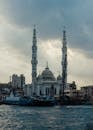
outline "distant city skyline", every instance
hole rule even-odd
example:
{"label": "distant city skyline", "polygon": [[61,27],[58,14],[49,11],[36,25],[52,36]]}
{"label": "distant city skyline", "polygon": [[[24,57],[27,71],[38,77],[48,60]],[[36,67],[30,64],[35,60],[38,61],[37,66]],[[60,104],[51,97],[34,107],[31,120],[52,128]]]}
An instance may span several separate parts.
{"label": "distant city skyline", "polygon": [[77,0],[79,1],[72,0],[68,1],[64,0],[63,1],[59,0],[19,0],[6,0],[1,0],[0,3],[0,82],[9,82],[9,77],[13,74],[24,74],[26,78],[26,83],[31,83],[31,58],[32,36],[34,25],[36,23],[37,35],[37,42],[38,48],[37,52],[38,56],[38,74],[42,72],[46,66],[46,62],[48,61],[49,67],[52,72],[57,76],[61,73],[61,60],[62,60],[61,56],[62,40],[62,33],[64,25],[66,26],[67,37],[68,55],[68,82],[75,81],[78,86],[88,85],[92,85],[93,83],[93,35],[92,37],[93,31],[93,19],[92,14],[93,10],[92,6],[93,2],[92,0],[88,1],[89,0]]}

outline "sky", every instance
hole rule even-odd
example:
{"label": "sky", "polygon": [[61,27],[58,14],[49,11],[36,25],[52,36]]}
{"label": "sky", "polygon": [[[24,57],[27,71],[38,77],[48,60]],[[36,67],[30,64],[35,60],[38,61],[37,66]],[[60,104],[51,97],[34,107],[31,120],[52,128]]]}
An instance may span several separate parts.
{"label": "sky", "polygon": [[38,56],[38,74],[42,73],[46,66],[47,61],[50,69],[54,74],[56,78],[61,72],[61,64],[62,56],[61,52],[62,44],[62,32],[65,25],[66,29],[67,40],[68,52],[68,82],[76,81],[77,87],[88,85],[93,85],[93,29],[93,15],[92,17],[93,9],[93,0],[0,0],[0,82],[4,83],[9,81],[11,75],[15,73],[19,75],[22,73],[25,75],[27,84],[31,82],[31,53],[32,39],[34,23],[36,25],[37,33]]}

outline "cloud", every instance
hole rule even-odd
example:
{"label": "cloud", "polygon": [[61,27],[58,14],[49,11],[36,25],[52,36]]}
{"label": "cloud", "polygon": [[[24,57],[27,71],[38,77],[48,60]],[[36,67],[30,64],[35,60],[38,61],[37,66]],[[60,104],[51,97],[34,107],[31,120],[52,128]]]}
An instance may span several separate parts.
{"label": "cloud", "polygon": [[[68,1],[68,0],[34,0],[1,0],[0,3],[0,46],[3,46],[2,45],[8,49],[11,53],[8,54],[12,56],[13,57],[8,56],[3,54],[5,52],[2,52],[2,61],[3,65],[6,61],[3,61],[4,57],[6,57],[10,60],[14,59],[15,65],[11,62],[11,67],[17,65],[17,68],[19,65],[19,70],[21,73],[20,68],[20,61],[23,65],[25,63],[23,62],[28,62],[27,65],[30,70],[31,53],[33,25],[36,24],[37,31],[38,49],[38,57],[39,63],[38,68],[40,71],[45,67],[46,61],[49,61],[50,68],[54,71],[55,75],[57,75],[57,71],[61,71],[61,60],[62,34],[62,30],[64,25],[66,26],[67,34],[67,39],[68,43],[69,53],[76,56],[71,59],[69,61],[71,68],[69,68],[70,74],[69,73],[70,81],[74,76],[76,80],[77,79],[78,79],[82,78],[84,82],[89,76],[90,80],[88,81],[92,82],[91,75],[92,77],[92,71],[91,73],[93,62],[93,51],[92,53],[93,47],[93,36],[92,38],[93,30],[93,21],[92,14],[93,10],[92,6],[93,2],[92,0],[88,1],[89,0],[77,0],[79,1],[72,0]],[[79,67],[79,63],[83,65],[82,69],[80,68]],[[13,72],[13,69],[16,70],[16,68],[13,68],[11,72]],[[24,71],[24,67],[22,67],[23,73]],[[79,70],[81,71],[77,71],[77,68],[81,69]],[[89,70],[85,69],[89,67]],[[68,57],[71,58],[71,55]]]}
{"label": "cloud", "polygon": [[[28,29],[27,28],[32,30],[33,25],[35,24],[37,25],[38,33],[40,39],[58,39],[62,37],[62,29],[64,25],[66,26],[68,34],[68,39],[70,44],[69,46],[74,48],[78,48],[82,50],[86,50],[86,56],[88,51],[93,49],[93,43],[92,45],[93,40],[92,36],[93,32],[93,21],[92,14],[93,10],[92,5],[93,4],[92,0],[90,0],[90,2],[87,0],[80,0],[76,1],[72,0],[68,1],[62,0],[64,1],[56,0],[32,0],[26,0],[28,1],[22,0],[23,1],[16,0],[12,1],[12,0],[5,1],[7,0],[1,0],[0,3],[0,11],[3,16],[4,18],[5,16],[6,21],[12,25],[12,24],[24,30],[24,28]],[[90,55],[90,59],[92,55]],[[88,55],[89,57],[89,52]]]}

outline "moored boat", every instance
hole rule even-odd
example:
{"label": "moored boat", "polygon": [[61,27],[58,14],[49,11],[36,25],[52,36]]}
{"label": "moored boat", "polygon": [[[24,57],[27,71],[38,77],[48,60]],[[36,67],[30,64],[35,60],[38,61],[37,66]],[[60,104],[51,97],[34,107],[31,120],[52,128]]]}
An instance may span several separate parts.
{"label": "moored boat", "polygon": [[[60,97],[60,105],[86,105],[87,101],[81,98],[77,97],[69,97],[65,95],[65,96]],[[88,103],[89,103],[89,102],[88,101]]]}
{"label": "moored boat", "polygon": [[52,97],[40,97],[36,98],[32,101],[31,106],[54,106],[56,103],[55,99]]}
{"label": "moored boat", "polygon": [[13,92],[14,91],[11,91],[10,95],[4,98],[6,99],[3,99],[3,103],[5,104],[12,105],[19,105],[20,97],[21,96],[15,96]]}
{"label": "moored boat", "polygon": [[24,96],[20,98],[19,105],[22,106],[31,106],[33,102],[34,99],[30,97],[26,96]]}

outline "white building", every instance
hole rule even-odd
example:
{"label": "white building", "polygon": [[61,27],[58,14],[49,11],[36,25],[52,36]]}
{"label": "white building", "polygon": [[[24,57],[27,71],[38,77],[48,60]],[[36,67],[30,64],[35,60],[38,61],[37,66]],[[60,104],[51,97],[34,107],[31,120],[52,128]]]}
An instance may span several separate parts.
{"label": "white building", "polygon": [[26,84],[26,86],[25,84],[23,88],[24,94],[24,96],[29,96],[30,98],[33,94],[32,93],[32,85],[30,84]]}
{"label": "white building", "polygon": [[[36,81],[36,91],[35,95],[40,96],[59,96],[60,92],[60,88],[62,84],[62,79],[60,75],[57,77],[57,80],[51,71],[50,70],[48,66],[43,70],[43,72],[37,76]],[[24,86],[24,95],[27,96],[33,96],[33,89],[32,84],[28,84]]]}
{"label": "white building", "polygon": [[47,66],[43,72],[39,75],[38,74],[37,81],[37,93],[36,91],[37,95],[41,96],[39,95],[53,96],[58,96],[60,93],[60,91],[62,83],[62,81],[61,83],[62,79],[60,75],[56,78],[58,79],[56,79],[53,73],[52,74],[52,70],[51,72],[48,66]]}
{"label": "white building", "polygon": [[[59,75],[56,79],[53,73],[52,74],[52,70],[51,72],[48,66],[42,71],[42,73],[37,76],[36,81],[36,95],[39,96],[50,96],[59,97],[61,89],[62,83],[62,77]],[[66,88],[64,92],[67,96],[75,96],[76,94],[76,87],[73,88],[72,86],[73,82],[72,84],[68,83]],[[25,84],[24,91],[24,95],[27,96],[33,96],[33,93],[32,84],[27,84],[26,86]]]}
{"label": "white building", "polygon": [[47,66],[42,72],[41,74],[37,75],[37,66],[38,62],[37,57],[37,41],[36,34],[36,30],[34,27],[33,31],[32,52],[32,58],[31,62],[32,66],[32,83],[31,85],[27,85],[24,87],[25,95],[30,96],[36,95],[39,96],[60,96],[58,95],[62,94],[62,83],[65,85],[63,85],[65,90],[64,91],[68,96],[69,94],[69,92],[73,90],[71,89],[69,84],[67,82],[67,50],[66,33],[64,29],[63,34],[63,44],[62,53],[64,54],[62,58],[62,68],[63,72],[62,75],[65,75],[63,77],[59,75],[56,79],[54,75],[52,72],[49,68],[47,64]]}

